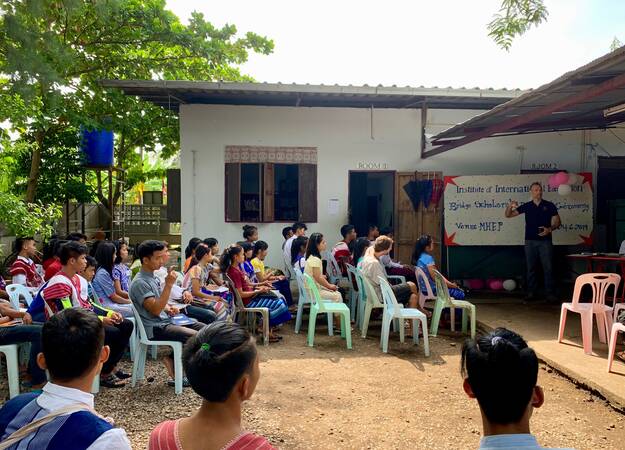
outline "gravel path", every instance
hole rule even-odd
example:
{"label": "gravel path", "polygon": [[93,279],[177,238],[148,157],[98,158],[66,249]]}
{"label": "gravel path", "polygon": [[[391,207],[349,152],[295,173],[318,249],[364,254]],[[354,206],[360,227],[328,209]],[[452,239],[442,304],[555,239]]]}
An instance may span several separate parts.
{"label": "gravel path", "polygon": [[[408,343],[400,344],[396,335],[391,336],[390,353],[384,356],[379,349],[379,324],[371,325],[371,338],[364,340],[354,335],[354,350],[348,352],[340,338],[323,335],[325,328],[319,326],[314,349],[305,346],[305,335],[295,335],[290,327],[284,330],[284,342],[266,347],[260,346],[262,375],[256,394],[245,406],[244,415],[247,429],[267,436],[277,447],[285,449],[404,449],[461,449],[478,448],[481,430],[481,421],[477,404],[467,398],[462,390],[458,354],[463,339],[458,336],[440,336],[430,340],[432,356],[425,359],[421,345],[416,347]],[[553,447],[570,447],[582,449],[625,449],[625,422],[623,416],[604,402],[559,376],[546,367],[541,367],[539,381],[546,393],[546,404],[535,412],[531,426],[542,445]],[[96,398],[96,407],[101,413],[113,417],[128,433],[135,449],[145,449],[150,430],[161,421],[190,415],[199,405],[199,399],[189,388],[179,397],[164,382],[164,370],[159,362],[150,360],[145,374],[156,378],[133,389],[103,390]],[[7,396],[6,383],[3,377],[0,387],[0,396]],[[125,368],[130,369],[130,362],[124,362]]]}

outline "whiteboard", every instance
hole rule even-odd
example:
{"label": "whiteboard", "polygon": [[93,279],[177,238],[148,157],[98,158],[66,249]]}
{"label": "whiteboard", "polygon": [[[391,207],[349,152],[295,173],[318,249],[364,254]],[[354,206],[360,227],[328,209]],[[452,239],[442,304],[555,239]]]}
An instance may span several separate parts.
{"label": "whiteboard", "polygon": [[444,220],[446,245],[524,245],[525,218],[523,214],[513,218],[505,218],[505,207],[513,200],[520,204],[530,201],[529,187],[535,181],[543,184],[543,198],[554,203],[558,210],[562,223],[561,228],[553,232],[553,244],[558,245],[592,244],[593,218],[592,176],[588,173],[580,173],[584,183],[571,186],[573,192],[566,196],[559,195],[557,191],[548,186],[549,174],[497,175],[479,176],[449,176],[444,178]]}

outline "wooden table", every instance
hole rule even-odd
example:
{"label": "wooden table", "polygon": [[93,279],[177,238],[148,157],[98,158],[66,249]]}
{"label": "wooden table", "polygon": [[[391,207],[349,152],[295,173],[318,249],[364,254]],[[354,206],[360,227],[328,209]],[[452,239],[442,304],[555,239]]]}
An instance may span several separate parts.
{"label": "wooden table", "polygon": [[[621,280],[625,282],[625,255],[621,255],[616,253],[584,253],[580,254],[573,254],[567,255],[568,258],[582,260],[586,260],[587,269],[587,273],[602,273],[606,264],[612,262],[617,263],[620,269]],[[625,301],[625,284],[620,297],[621,302]]]}

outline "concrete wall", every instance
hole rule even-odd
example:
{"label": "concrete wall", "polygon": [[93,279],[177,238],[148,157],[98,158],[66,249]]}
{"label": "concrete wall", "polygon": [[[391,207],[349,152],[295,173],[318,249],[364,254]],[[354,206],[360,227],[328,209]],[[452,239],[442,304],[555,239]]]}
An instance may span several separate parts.
{"label": "concrete wall", "polygon": [[[496,174],[519,173],[521,167],[530,169],[533,164],[550,164],[569,171],[591,170],[592,162],[584,160],[582,152],[584,146],[582,132],[539,134],[485,139],[424,161],[420,161],[420,110],[406,109],[381,109],[373,111],[373,124],[370,110],[342,108],[311,108],[198,105],[181,105],[182,233],[183,245],[192,237],[217,237],[222,247],[241,239],[241,225],[224,222],[224,150],[227,145],[310,146],[318,148],[318,223],[309,226],[309,230],[324,232],[331,244],[340,239],[339,227],[347,221],[348,171],[373,167],[386,170],[409,171],[442,171],[445,175]],[[426,134],[434,134],[479,113],[479,111],[429,110]],[[279,255],[283,223],[258,224],[260,238],[267,241],[270,247],[268,263],[281,266]],[[612,136],[592,133],[587,142],[600,139],[616,154],[623,149]],[[341,212],[334,217],[327,214],[329,198],[339,198]]]}

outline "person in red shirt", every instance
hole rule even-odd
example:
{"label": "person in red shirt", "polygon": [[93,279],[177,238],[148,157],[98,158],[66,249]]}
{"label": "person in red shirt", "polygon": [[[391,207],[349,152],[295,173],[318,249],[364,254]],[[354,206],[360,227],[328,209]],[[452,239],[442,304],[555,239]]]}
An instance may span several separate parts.
{"label": "person in red shirt", "polygon": [[147,450],[181,450],[191,448],[239,450],[271,450],[275,448],[263,437],[244,430],[241,423],[241,413],[242,403],[250,399],[254,392],[260,376],[259,356],[254,340],[246,330],[237,324],[222,322],[213,322],[188,340],[183,353],[183,364],[192,388],[203,399],[200,408],[190,417],[162,422],[151,432]]}
{"label": "person in red shirt", "polygon": [[14,245],[14,251],[17,255],[16,259],[11,266],[8,273],[11,275],[13,284],[20,284],[33,289],[39,288],[43,284],[43,280],[37,271],[36,266],[33,260],[37,252],[36,247],[36,242],[33,237],[16,238]]}
{"label": "person in red shirt", "polygon": [[357,236],[354,225],[348,224],[342,226],[340,230],[343,240],[337,243],[332,250],[333,255],[341,270],[343,276],[347,276],[347,268],[345,264],[347,263],[351,264],[351,251],[350,247]]}
{"label": "person in red shirt", "polygon": [[49,243],[49,245],[53,246],[52,253],[53,257],[44,262],[44,270],[45,268],[44,278],[46,281],[50,279],[60,271],[62,266],[58,255],[61,246],[68,241],[74,241],[86,246],[87,236],[79,232],[75,232],[68,235],[65,240],[61,240],[57,239]]}

